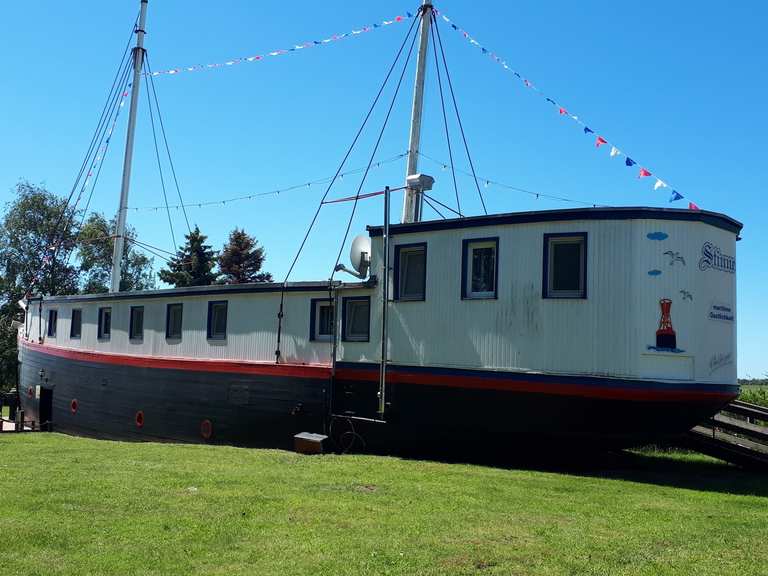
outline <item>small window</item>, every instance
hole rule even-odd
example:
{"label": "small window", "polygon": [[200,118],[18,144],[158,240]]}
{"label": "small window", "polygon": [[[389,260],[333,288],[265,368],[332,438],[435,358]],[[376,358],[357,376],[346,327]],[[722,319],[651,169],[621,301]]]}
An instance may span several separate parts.
{"label": "small window", "polygon": [[130,311],[129,336],[130,340],[137,341],[142,341],[143,339],[144,306],[131,306]]}
{"label": "small window", "polygon": [[396,291],[395,298],[399,300],[407,300],[416,301],[425,300],[426,272],[426,255],[427,247],[425,242],[420,244],[400,245],[395,247],[395,287]]}
{"label": "small window", "polygon": [[468,239],[463,241],[462,268],[462,299],[493,299],[497,297],[498,267],[498,238],[486,238],[482,239]]}
{"label": "small window", "polygon": [[111,313],[112,311],[111,307],[104,307],[98,309],[98,339],[110,339],[111,335]]}
{"label": "small window", "polygon": [[343,340],[348,341],[369,341],[370,333],[370,297],[366,296],[360,297],[348,297],[343,299],[343,309],[342,326]]}
{"label": "small window", "polygon": [[51,308],[48,312],[47,337],[54,338],[56,337],[57,314],[57,310]]}
{"label": "small window", "polygon": [[333,304],[330,299],[311,299],[311,306],[310,331],[310,339],[318,341],[330,341],[333,335],[334,323],[334,315]]}
{"label": "small window", "polygon": [[72,314],[70,328],[70,339],[78,339],[81,337],[82,325],[82,309],[73,309]]}
{"label": "small window", "polygon": [[545,298],[586,298],[586,258],[587,236],[586,232],[560,235],[550,234],[544,234],[544,271],[543,294]]}
{"label": "small window", "polygon": [[228,301],[210,301],[208,305],[207,339],[222,340],[226,339],[227,333],[227,317]]}
{"label": "small window", "polygon": [[166,338],[169,339],[180,340],[182,337],[182,328],[183,304],[179,303],[167,304],[166,327]]}

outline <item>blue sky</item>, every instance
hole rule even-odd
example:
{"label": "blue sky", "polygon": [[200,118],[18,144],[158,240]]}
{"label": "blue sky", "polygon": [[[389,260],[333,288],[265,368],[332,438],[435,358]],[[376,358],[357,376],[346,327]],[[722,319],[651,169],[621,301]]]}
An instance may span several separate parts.
{"label": "blue sky", "polygon": [[[756,0],[737,3],[648,1],[632,5],[612,1],[475,3],[443,0],[435,6],[600,133],[703,208],[726,213],[746,224],[738,249],[739,375],[766,374],[768,246],[765,192],[768,181],[768,116],[764,112],[767,4]],[[407,29],[407,22],[312,49],[218,70],[157,77],[156,86],[183,195],[186,202],[202,202],[274,190],[331,175],[340,161]],[[4,5],[5,28],[0,45],[4,57],[0,86],[0,202],[9,199],[14,184],[22,177],[60,194],[68,193],[88,144],[139,2],[25,2]],[[443,40],[471,150],[479,175],[529,190],[602,204],[668,206],[668,190],[653,192],[651,179],[640,181],[619,161],[609,159],[607,147],[596,150],[592,139],[443,24]],[[415,10],[419,2],[276,2],[151,0],[146,44],[153,69],[221,62],[327,37]],[[323,191],[319,185],[298,190],[215,207],[189,209],[189,215],[219,248],[233,226],[244,227],[267,247],[267,269],[282,278]],[[349,204],[326,206],[292,279],[327,278],[341,240]],[[145,98],[142,93],[130,207],[162,204]],[[118,201],[126,113],[122,116],[91,207],[113,215]],[[400,94],[377,158],[387,159],[406,150],[411,86]],[[434,74],[429,76],[422,151],[447,161]],[[569,207],[565,204],[490,186],[482,189],[491,212]],[[127,216],[145,242],[171,250],[173,245],[164,212],[140,209]],[[365,191],[402,183],[405,159],[372,170]],[[447,204],[453,201],[450,173],[424,159],[422,168],[436,177],[435,195]],[[364,201],[352,226],[353,234],[380,220],[380,200]],[[463,208],[470,215],[481,211],[471,179],[459,176]],[[353,169],[365,165],[377,130],[370,130],[347,165]],[[358,180],[347,176],[331,194],[336,197],[354,194]],[[185,226],[181,211],[172,212],[178,243]],[[458,152],[456,165],[467,166],[466,159]],[[380,126],[381,112],[371,126]]]}

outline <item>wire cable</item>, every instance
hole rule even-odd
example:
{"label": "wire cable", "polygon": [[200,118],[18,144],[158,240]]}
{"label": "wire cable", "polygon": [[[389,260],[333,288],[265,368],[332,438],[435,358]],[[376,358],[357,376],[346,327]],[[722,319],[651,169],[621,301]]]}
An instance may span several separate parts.
{"label": "wire cable", "polygon": [[475,172],[474,164],[472,160],[463,126],[457,104],[452,82],[445,55],[437,20],[433,11],[432,18],[439,45],[448,84],[463,142],[467,157],[473,174],[476,187],[483,208],[484,214],[488,214],[485,203]]}

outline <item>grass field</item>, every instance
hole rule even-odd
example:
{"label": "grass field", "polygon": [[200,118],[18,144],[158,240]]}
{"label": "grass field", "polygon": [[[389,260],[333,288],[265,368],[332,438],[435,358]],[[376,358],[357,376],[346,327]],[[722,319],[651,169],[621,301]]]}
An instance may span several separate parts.
{"label": "grass field", "polygon": [[522,575],[605,574],[764,574],[768,563],[768,483],[765,478],[700,456],[664,453],[638,453],[611,457],[586,470],[565,472],[496,468],[368,456],[301,456],[289,452],[186,445],[118,443],[40,433],[0,436],[0,574],[51,575],[203,574],[208,575],[275,574],[509,574]]}
{"label": "grass field", "polygon": [[768,385],[742,385],[739,400],[768,407]]}

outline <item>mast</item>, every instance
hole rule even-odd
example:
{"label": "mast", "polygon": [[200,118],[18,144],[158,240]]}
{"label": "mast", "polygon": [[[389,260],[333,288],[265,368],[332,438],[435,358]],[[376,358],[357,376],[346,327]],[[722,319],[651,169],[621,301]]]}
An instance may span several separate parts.
{"label": "mast", "polygon": [[424,85],[432,8],[431,0],[423,0],[421,14],[419,52],[417,58],[410,132],[406,177],[406,189],[404,197],[401,222],[405,223],[412,222],[417,222],[421,220],[423,200],[422,191],[409,185],[408,177],[417,174],[423,103]]}
{"label": "mast", "polygon": [[144,51],[143,47],[148,0],[141,0],[138,27],[136,31],[136,44],[132,52],[134,67],[127,134],[123,167],[122,181],[119,208],[117,218],[117,227],[114,245],[111,280],[111,292],[120,292],[121,267],[125,233],[126,217],[134,142],[134,137],[141,76],[144,58]]}

